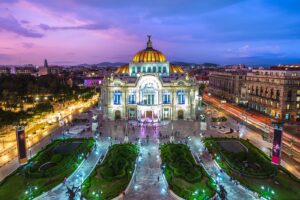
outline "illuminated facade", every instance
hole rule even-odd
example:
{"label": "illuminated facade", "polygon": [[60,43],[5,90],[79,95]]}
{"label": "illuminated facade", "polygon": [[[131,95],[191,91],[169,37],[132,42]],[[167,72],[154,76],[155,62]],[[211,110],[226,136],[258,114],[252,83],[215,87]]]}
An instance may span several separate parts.
{"label": "illuminated facade", "polygon": [[104,78],[101,89],[100,105],[104,115],[104,118],[112,120],[119,119],[128,119],[137,120],[143,122],[156,122],[164,120],[191,119],[195,119],[197,114],[198,96],[198,88],[195,81],[188,76],[181,67],[170,65],[165,56],[160,51],[153,49],[150,36],[148,36],[147,48],[139,52],[134,56],[132,61],[127,65],[119,67],[116,72]]}

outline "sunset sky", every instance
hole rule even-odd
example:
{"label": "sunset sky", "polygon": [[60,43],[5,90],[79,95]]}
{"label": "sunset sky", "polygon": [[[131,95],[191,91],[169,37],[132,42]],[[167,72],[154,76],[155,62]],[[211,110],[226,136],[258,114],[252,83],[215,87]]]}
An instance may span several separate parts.
{"label": "sunset sky", "polygon": [[203,63],[210,62],[221,64],[232,64],[243,63],[251,65],[269,64],[300,63],[300,1],[278,0],[186,0],[69,0],[0,0],[0,64],[27,64],[31,63],[37,65],[43,64],[43,60],[47,57],[49,64],[61,64],[72,65],[84,63],[94,64],[106,61],[115,62],[129,62],[135,53],[145,47],[148,34],[152,35],[153,46],[164,53],[169,61],[179,61]]}

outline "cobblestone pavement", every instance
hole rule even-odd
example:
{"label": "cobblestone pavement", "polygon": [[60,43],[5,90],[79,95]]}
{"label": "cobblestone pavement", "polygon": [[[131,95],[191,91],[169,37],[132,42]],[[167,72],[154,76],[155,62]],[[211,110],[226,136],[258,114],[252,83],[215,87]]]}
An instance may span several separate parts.
{"label": "cobblestone pavement", "polygon": [[155,138],[151,138],[148,142],[145,140],[141,143],[140,150],[140,154],[138,160],[135,174],[127,192],[124,199],[141,200],[169,200],[174,199],[170,195],[168,191],[168,187],[165,181],[162,176],[162,172],[160,166],[161,162],[159,150],[159,146]]}

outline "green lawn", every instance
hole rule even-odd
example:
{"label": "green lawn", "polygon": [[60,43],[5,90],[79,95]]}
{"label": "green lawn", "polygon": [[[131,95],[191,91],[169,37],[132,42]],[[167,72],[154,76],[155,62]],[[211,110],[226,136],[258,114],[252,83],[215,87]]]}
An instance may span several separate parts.
{"label": "green lawn", "polygon": [[123,191],[125,190],[132,176],[134,170],[135,164],[136,159],[138,155],[138,146],[131,144],[114,144],[109,150],[105,159],[101,165],[98,165],[92,173],[84,183],[83,186],[83,196],[88,199],[111,199],[119,195]]}
{"label": "green lawn", "polygon": [[[4,179],[0,184],[0,199],[7,199],[14,200],[21,199],[23,200],[30,199],[39,195],[44,192],[49,190],[60,183],[74,171],[83,160],[86,155],[92,148],[94,144],[94,139],[71,139],[61,140],[55,140],[55,141],[48,145],[28,162],[29,163],[19,168],[13,173]],[[50,163],[45,165],[46,162]]]}
{"label": "green lawn", "polygon": [[200,200],[208,198],[213,196],[216,192],[216,186],[213,181],[204,170],[201,166],[197,165],[187,145],[179,144],[166,144],[161,147],[161,156],[163,165],[164,173],[169,185],[171,190],[181,197],[187,199],[195,199]]}
{"label": "green lawn", "polygon": [[[270,159],[264,153],[249,142],[249,141],[240,139],[239,141],[248,148],[248,153],[244,152],[235,153],[228,151],[224,150],[218,143],[218,141],[231,140],[237,141],[237,139],[211,138],[205,138],[205,144],[209,151],[214,155],[215,159],[222,168],[232,177],[238,180],[241,184],[267,198],[282,200],[299,200],[300,194],[300,180],[293,176],[288,171],[281,167],[278,168],[278,174],[276,175],[276,167],[272,164]],[[254,168],[251,167],[251,165],[247,166],[244,164],[247,159],[247,163],[255,163]],[[257,166],[261,166],[258,169]]]}

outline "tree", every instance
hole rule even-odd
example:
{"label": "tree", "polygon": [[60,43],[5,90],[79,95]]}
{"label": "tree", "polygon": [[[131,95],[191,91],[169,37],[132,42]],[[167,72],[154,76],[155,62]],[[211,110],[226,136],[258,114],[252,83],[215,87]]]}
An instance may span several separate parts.
{"label": "tree", "polygon": [[199,87],[199,95],[203,96],[202,95],[206,87],[206,85],[205,84],[201,84]]}
{"label": "tree", "polygon": [[69,200],[75,200],[75,198],[80,189],[79,187],[75,187],[73,183],[72,187],[68,187],[67,185],[67,192],[66,193],[68,194],[69,198]]}

